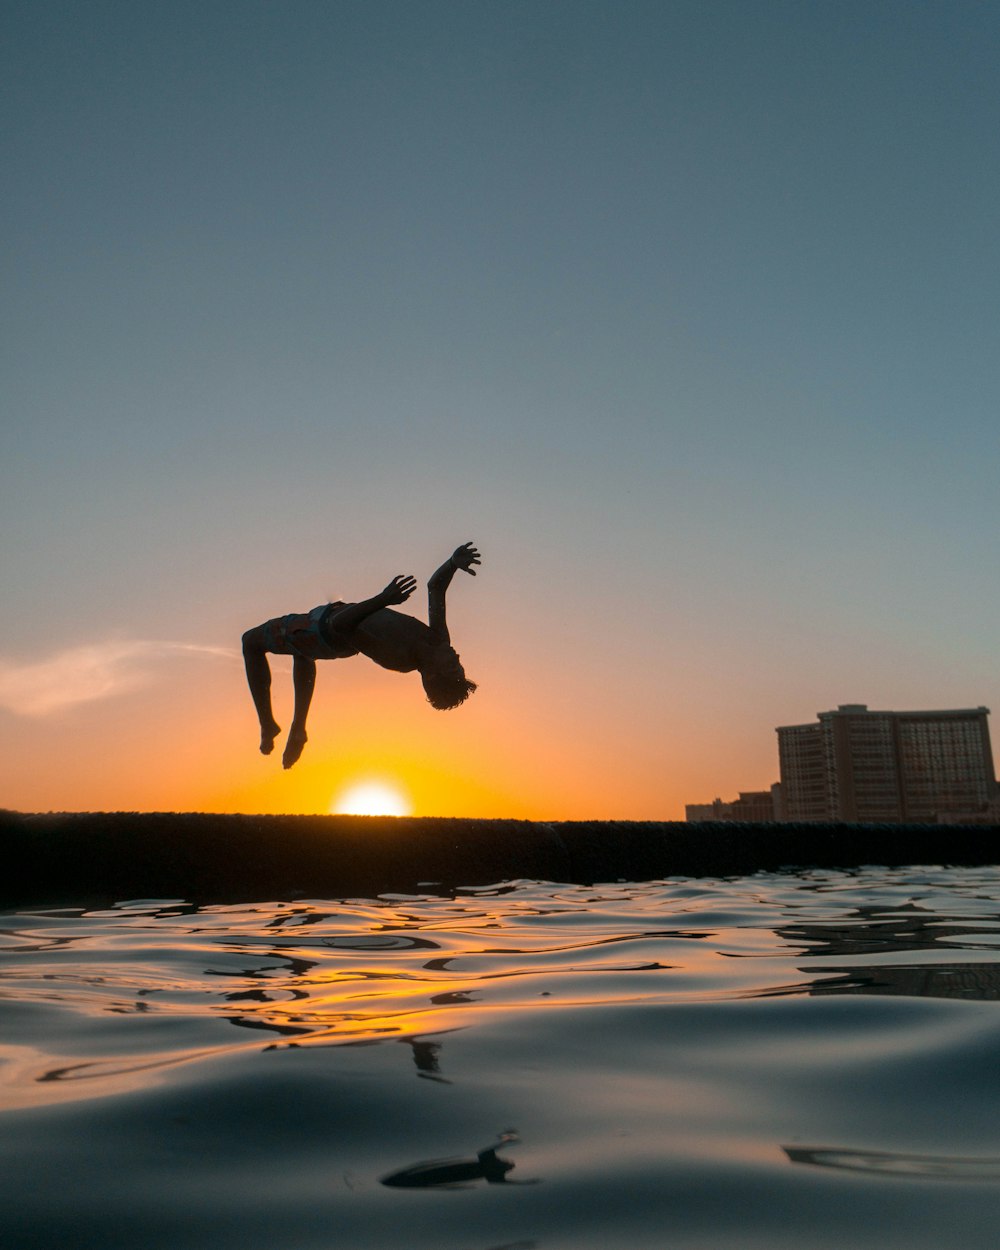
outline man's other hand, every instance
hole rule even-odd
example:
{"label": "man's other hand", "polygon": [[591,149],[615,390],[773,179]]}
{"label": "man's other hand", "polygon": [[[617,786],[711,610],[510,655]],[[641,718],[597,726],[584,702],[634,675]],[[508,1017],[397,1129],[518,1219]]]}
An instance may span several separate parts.
{"label": "man's other hand", "polygon": [[411,575],[397,575],[389,584],[381,594],[388,604],[400,604],[409,598],[415,590],[417,583],[415,577]]}

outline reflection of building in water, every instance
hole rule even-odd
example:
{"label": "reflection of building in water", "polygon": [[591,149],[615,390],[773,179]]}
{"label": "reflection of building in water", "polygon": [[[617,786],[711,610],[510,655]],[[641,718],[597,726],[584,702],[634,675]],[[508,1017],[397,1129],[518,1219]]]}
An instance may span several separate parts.
{"label": "reflection of building in water", "polygon": [[997,787],[985,707],[939,711],[869,711],[865,704],[846,704],[833,711],[819,713],[817,723],[778,727],[779,758],[786,819],[794,821],[933,822],[939,819],[992,821],[991,804],[996,805]]}
{"label": "reflection of building in water", "polygon": [[767,791],[741,792],[738,800],[686,805],[686,821],[747,821],[1000,824],[1000,790],[996,779],[985,707],[937,711],[870,711],[865,704],[844,704],[835,711],[819,712],[817,722],[777,728],[781,780]]}
{"label": "reflection of building in water", "polygon": [[[839,923],[797,924],[777,928],[776,934],[794,945],[807,944],[807,957],[820,959],[843,958],[842,966],[827,964],[821,971],[805,965],[799,969],[812,978],[806,986],[795,987],[798,993],[805,989],[810,995],[849,994],[890,995],[977,1000],[1000,1000],[1000,963],[963,961],[968,935],[976,926],[976,918],[950,919],[912,904],[906,907],[893,909],[860,908]],[[913,959],[912,951],[955,951],[955,961]],[[868,957],[880,954],[886,962],[872,963]]]}

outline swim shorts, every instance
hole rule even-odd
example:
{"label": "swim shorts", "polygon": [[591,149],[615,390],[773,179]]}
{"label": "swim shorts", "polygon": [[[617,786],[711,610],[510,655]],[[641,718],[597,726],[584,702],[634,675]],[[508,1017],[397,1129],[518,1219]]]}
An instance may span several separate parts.
{"label": "swim shorts", "polygon": [[267,621],[262,627],[265,639],[265,650],[273,654],[288,655],[298,655],[313,660],[347,658],[358,654],[358,649],[345,641],[340,641],[328,628],[324,633],[321,629],[322,621],[331,608],[340,609],[350,605],[340,602],[321,605],[304,614],[290,614]]}

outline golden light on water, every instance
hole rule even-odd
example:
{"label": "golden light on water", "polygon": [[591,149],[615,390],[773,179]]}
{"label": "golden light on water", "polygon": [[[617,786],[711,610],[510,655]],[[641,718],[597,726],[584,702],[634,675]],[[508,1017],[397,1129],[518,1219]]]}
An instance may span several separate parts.
{"label": "golden light on water", "polygon": [[367,779],[350,783],[336,794],[330,805],[330,813],[335,814],[378,815],[403,816],[411,814],[412,808],[410,800],[397,785],[377,779]]}

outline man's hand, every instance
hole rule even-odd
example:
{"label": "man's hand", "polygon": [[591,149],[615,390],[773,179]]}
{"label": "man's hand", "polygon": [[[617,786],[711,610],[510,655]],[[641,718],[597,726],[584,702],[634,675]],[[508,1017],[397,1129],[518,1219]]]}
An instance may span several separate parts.
{"label": "man's hand", "polygon": [[417,584],[415,577],[411,575],[397,575],[385,589],[380,597],[384,599],[387,604],[399,604],[408,599],[415,589]]}
{"label": "man's hand", "polygon": [[476,576],[475,570],[470,566],[481,563],[480,554],[472,542],[467,542],[456,549],[450,558],[455,567],[464,571],[471,575]]}

